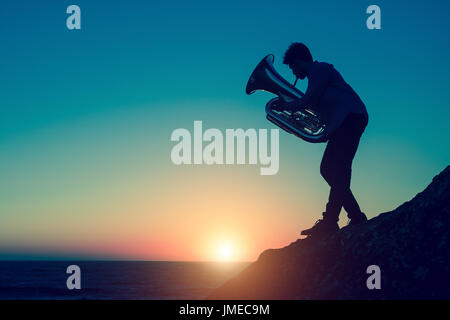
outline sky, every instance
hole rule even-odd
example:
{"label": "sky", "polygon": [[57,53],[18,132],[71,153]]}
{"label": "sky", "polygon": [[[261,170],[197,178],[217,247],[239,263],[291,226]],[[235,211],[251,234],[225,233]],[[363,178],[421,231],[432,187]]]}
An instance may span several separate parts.
{"label": "sky", "polygon": [[[233,260],[254,261],[264,249],[282,247],[298,239],[300,230],[311,226],[325,209],[329,188],[318,172],[325,145],[308,143],[280,130],[280,167],[277,175],[261,176],[258,165],[173,165],[170,156],[172,147],[171,134],[178,127],[193,131],[193,120],[202,120],[204,128],[236,128],[277,129],[265,119],[264,105],[273,95],[261,92],[246,96],[244,87],[254,67],[267,53],[275,54],[275,67],[289,82],[295,79],[281,60],[291,42],[302,42],[308,45],[315,60],[331,63],[362,98],[369,112],[369,121],[353,164],[352,191],[369,218],[394,209],[420,192],[449,162],[450,41],[448,36],[450,3],[439,1],[269,1],[81,1],[6,1],[2,2],[0,10],[0,193],[0,259],[52,257],[83,257],[95,259],[125,259],[203,261],[221,259],[225,253]],[[81,8],[81,30],[68,30],[66,8],[75,3]],[[381,30],[368,30],[366,8],[375,3],[381,8]],[[340,218],[341,227],[348,221],[343,209]],[[298,87],[305,91],[308,81],[299,81]]]}

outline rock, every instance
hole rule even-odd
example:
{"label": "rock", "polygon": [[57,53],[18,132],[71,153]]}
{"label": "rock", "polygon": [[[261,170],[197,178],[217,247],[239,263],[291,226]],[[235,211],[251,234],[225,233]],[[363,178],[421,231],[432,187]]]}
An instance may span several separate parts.
{"label": "rock", "polygon": [[[283,248],[265,250],[257,260],[238,275],[214,291],[207,299],[450,299],[450,249],[449,242],[450,220],[450,166],[447,166],[423,191],[391,212],[383,213],[364,224],[345,228],[321,241],[305,240],[298,240]],[[381,271],[381,289],[368,290],[366,280],[370,275],[366,271],[369,265],[378,265]]]}

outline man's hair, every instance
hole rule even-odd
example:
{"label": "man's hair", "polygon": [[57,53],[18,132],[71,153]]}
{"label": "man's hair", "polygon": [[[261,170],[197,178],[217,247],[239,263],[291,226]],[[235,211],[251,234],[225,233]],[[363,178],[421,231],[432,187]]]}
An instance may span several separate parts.
{"label": "man's hair", "polygon": [[285,53],[283,61],[283,63],[288,65],[294,62],[294,60],[300,60],[310,62],[314,61],[313,60],[312,56],[308,48],[305,44],[296,42],[291,44]]}

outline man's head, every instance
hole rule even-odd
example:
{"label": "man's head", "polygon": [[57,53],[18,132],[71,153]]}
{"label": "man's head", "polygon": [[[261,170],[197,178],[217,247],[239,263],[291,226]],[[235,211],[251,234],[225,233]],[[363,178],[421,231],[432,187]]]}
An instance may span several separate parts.
{"label": "man's head", "polygon": [[283,63],[288,65],[291,70],[296,77],[303,79],[306,77],[306,72],[308,67],[313,61],[312,55],[306,45],[297,42],[291,44],[285,53]]}

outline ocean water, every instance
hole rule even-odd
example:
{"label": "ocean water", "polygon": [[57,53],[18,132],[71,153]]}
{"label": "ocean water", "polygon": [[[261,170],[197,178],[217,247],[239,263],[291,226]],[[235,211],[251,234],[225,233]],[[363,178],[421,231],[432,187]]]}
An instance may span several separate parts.
{"label": "ocean water", "polygon": [[[203,299],[213,290],[244,269],[250,263],[210,262],[169,262],[147,261],[10,261],[0,261],[0,299]],[[66,273],[68,265],[78,265],[81,270],[81,290],[69,290],[66,285],[67,278],[71,275]]]}

